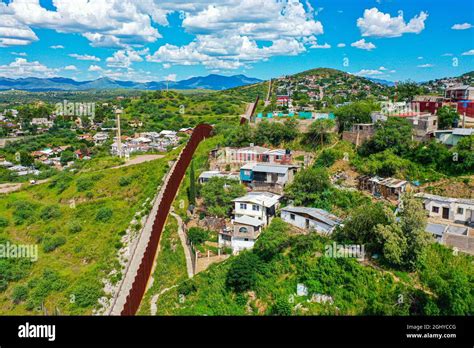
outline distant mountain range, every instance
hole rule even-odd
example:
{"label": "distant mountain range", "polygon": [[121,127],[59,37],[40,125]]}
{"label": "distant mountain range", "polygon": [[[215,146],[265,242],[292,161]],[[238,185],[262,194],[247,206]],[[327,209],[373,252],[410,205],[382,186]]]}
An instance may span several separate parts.
{"label": "distant mountain range", "polygon": [[[0,90],[5,90],[44,91],[80,91],[96,89],[128,89],[151,90],[159,90],[166,89],[167,85],[166,81],[140,83],[140,82],[114,80],[109,78],[100,78],[96,80],[88,81],[77,81],[72,79],[59,77],[51,78],[36,78],[30,77],[26,78],[14,79],[0,77]],[[232,88],[261,82],[262,80],[241,75],[227,76],[212,74],[207,76],[195,77],[179,81],[169,81],[168,88],[182,90],[197,89],[220,90]]]}
{"label": "distant mountain range", "polygon": [[375,83],[381,84],[386,86],[391,87],[395,86],[395,83],[392,81],[390,81],[382,79],[373,78],[365,77],[369,80]]}

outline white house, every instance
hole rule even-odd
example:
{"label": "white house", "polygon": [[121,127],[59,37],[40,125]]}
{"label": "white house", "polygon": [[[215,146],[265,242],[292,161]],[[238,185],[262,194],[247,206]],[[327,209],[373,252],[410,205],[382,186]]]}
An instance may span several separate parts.
{"label": "white house", "polygon": [[34,118],[31,120],[31,124],[34,125],[39,126],[43,126],[47,128],[51,128],[54,124],[55,123],[51,120],[46,119],[48,118]]}
{"label": "white house", "polygon": [[342,220],[336,216],[324,210],[316,208],[298,207],[289,206],[281,209],[281,218],[286,222],[304,230],[312,230],[319,233],[328,234],[332,233],[336,226],[341,224]]}
{"label": "white house", "polygon": [[470,199],[465,199],[445,197],[423,193],[419,193],[415,196],[423,199],[423,207],[427,210],[430,217],[437,218],[457,223],[472,225],[474,224],[474,200]]}
{"label": "white house", "polygon": [[95,144],[98,145],[102,144],[107,141],[109,137],[108,133],[102,132],[97,132],[93,137]]}
{"label": "white house", "polygon": [[232,222],[232,227],[221,230],[219,234],[219,246],[223,246],[232,247],[233,253],[237,253],[242,250],[253,248],[255,242],[261,234],[264,223],[262,220],[245,215],[236,218]]}
{"label": "white house", "polygon": [[239,218],[243,216],[248,216],[262,221],[265,227],[270,223],[272,217],[276,215],[276,210],[278,207],[281,196],[267,192],[251,192],[244,196],[233,200],[235,207],[234,214],[235,212],[235,218]]}

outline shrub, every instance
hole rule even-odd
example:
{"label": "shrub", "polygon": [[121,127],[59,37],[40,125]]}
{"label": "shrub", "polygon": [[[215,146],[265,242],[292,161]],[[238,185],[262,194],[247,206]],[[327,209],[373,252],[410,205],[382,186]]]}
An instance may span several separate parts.
{"label": "shrub", "polygon": [[40,215],[41,219],[45,220],[50,220],[59,218],[61,216],[61,212],[59,207],[56,205],[50,205],[52,206],[47,206],[42,209]]}
{"label": "shrub", "polygon": [[84,281],[75,286],[72,291],[71,295],[74,295],[74,302],[78,307],[85,308],[92,306],[96,304],[98,299],[102,296],[103,292],[102,287],[98,284],[94,282],[88,281],[86,282]]}
{"label": "shrub", "polygon": [[278,316],[290,316],[292,313],[291,305],[290,305],[289,301],[284,299],[285,298],[278,298],[275,302],[271,309],[271,315]]}
{"label": "shrub", "polygon": [[23,201],[19,200],[21,201],[16,201],[13,205],[15,209],[13,213],[14,220],[16,225],[20,225],[23,223],[27,220],[33,218],[35,215],[35,210],[36,206],[33,204],[27,201]]}
{"label": "shrub", "polygon": [[236,292],[243,292],[252,289],[255,285],[257,281],[257,273],[256,271],[259,267],[261,262],[258,256],[248,251],[244,251],[246,252],[241,253],[238,257],[234,259],[227,273],[226,278],[226,287],[235,291]]}
{"label": "shrub", "polygon": [[183,282],[178,286],[178,294],[187,296],[188,295],[196,291],[197,289],[196,285],[195,284],[192,280],[188,280]]}
{"label": "shrub", "polygon": [[26,286],[22,285],[18,285],[13,289],[12,296],[12,301],[16,304],[17,304],[26,300],[28,296],[28,289]]}
{"label": "shrub", "polygon": [[68,224],[68,229],[70,233],[77,233],[82,231],[82,227],[80,223],[77,221],[73,221]]}
{"label": "shrub", "polygon": [[0,293],[4,292],[7,288],[8,286],[8,282],[6,280],[2,279],[0,279]]}
{"label": "shrub", "polygon": [[96,215],[96,216],[95,220],[101,222],[108,222],[111,218],[113,214],[113,213],[112,209],[105,207],[101,208],[100,208]]}
{"label": "shrub", "polygon": [[198,227],[193,227],[189,229],[188,234],[188,238],[193,245],[198,245],[204,243],[207,239],[209,235],[209,231],[203,229]]}
{"label": "shrub", "polygon": [[119,182],[119,186],[124,187],[130,185],[130,184],[132,181],[133,180],[129,177],[120,177]]}
{"label": "shrub", "polygon": [[91,179],[93,178],[79,178],[76,183],[77,190],[78,192],[82,192],[87,191],[93,188],[94,184],[94,181]]}
{"label": "shrub", "polygon": [[56,236],[54,237],[47,237],[43,239],[42,244],[44,252],[48,253],[53,251],[66,243],[66,239],[64,237],[60,236]]}
{"label": "shrub", "polygon": [[4,217],[0,217],[0,228],[4,228],[8,226],[9,225],[9,221],[8,219]]}

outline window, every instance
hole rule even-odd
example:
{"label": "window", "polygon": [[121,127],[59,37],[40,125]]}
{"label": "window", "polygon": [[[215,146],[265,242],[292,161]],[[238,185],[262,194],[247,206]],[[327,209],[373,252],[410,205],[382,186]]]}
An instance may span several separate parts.
{"label": "window", "polygon": [[260,206],[259,205],[255,205],[255,203],[252,207],[252,210],[255,211],[260,211]]}
{"label": "window", "polygon": [[244,241],[249,241],[249,239],[247,238],[245,238]]}
{"label": "window", "polygon": [[240,209],[245,210],[247,209],[247,204],[243,203],[240,203]]}
{"label": "window", "polygon": [[240,233],[248,233],[248,229],[245,227],[241,227],[239,230]]}
{"label": "window", "polygon": [[457,214],[461,214],[460,215],[464,214],[464,209],[460,207],[458,207],[457,210]]}
{"label": "window", "polygon": [[433,206],[432,208],[432,212],[435,213],[439,213],[439,207]]}
{"label": "window", "polygon": [[245,176],[250,176],[251,175],[251,171],[249,170],[245,170],[244,173]]}
{"label": "window", "polygon": [[290,214],[290,218],[291,220],[295,220],[295,214]]}

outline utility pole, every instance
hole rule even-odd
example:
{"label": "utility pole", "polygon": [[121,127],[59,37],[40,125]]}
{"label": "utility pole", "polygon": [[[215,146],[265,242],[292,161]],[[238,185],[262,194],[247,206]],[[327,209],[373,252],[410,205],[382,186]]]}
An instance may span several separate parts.
{"label": "utility pole", "polygon": [[117,150],[120,158],[122,158],[122,153],[121,134],[121,130],[120,117],[120,113],[117,112],[116,114],[117,124]]}

